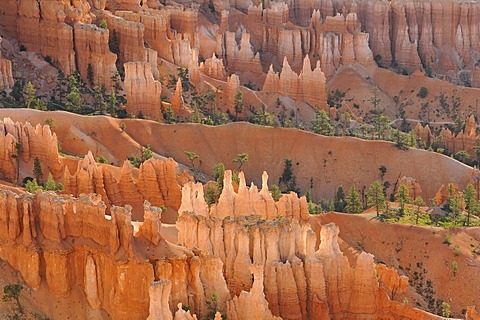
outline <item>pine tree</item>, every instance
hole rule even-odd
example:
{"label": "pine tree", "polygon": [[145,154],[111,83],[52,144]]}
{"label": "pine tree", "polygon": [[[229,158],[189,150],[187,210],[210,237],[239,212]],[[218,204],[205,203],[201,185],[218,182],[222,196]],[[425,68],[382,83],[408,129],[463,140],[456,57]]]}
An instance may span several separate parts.
{"label": "pine tree", "polygon": [[235,120],[238,120],[238,115],[242,113],[243,112],[244,104],[244,99],[242,91],[239,90],[238,89],[234,99],[235,103],[234,107],[235,113]]}
{"label": "pine tree", "polygon": [[197,106],[195,105],[193,109],[193,112],[190,121],[193,123],[201,123],[201,118],[199,110]]}
{"label": "pine tree", "polygon": [[41,190],[42,188],[42,187],[38,185],[37,181],[35,179],[27,181],[26,186],[26,191],[30,193],[35,194],[37,190]]}
{"label": "pine tree", "polygon": [[92,64],[89,63],[87,67],[87,79],[89,83],[93,88],[94,85],[94,73]]}
{"label": "pine tree", "polygon": [[189,160],[191,164],[193,169],[195,169],[195,160],[199,160],[200,158],[200,156],[194,152],[192,151],[184,151],[185,154]]}
{"label": "pine tree", "polygon": [[223,189],[223,178],[224,180],[225,167],[223,163],[219,163],[215,164],[212,171],[213,177],[217,184],[218,189],[221,190]]}
{"label": "pine tree", "polygon": [[112,118],[115,114],[115,111],[118,104],[115,88],[112,87],[111,92],[109,98],[109,108],[110,116],[112,116]]}
{"label": "pine tree", "polygon": [[470,181],[463,192],[463,196],[465,203],[465,208],[467,212],[467,216],[466,225],[469,226],[470,220],[470,216],[477,213],[479,208],[479,204],[477,200],[476,199],[476,191],[472,183]]}
{"label": "pine tree", "polygon": [[284,166],[284,170],[281,177],[279,179],[279,185],[284,187],[284,191],[288,193],[292,191],[297,193],[298,195],[300,191],[297,187],[295,174],[294,176],[292,166],[292,160],[290,159],[285,159]]}
{"label": "pine tree", "polygon": [[328,136],[332,136],[334,132],[333,129],[332,125],[330,123],[330,119],[324,110],[320,110],[315,112],[315,116],[313,120],[312,121],[312,128],[315,133],[324,135]]}
{"label": "pine tree", "polygon": [[57,187],[56,183],[51,173],[49,173],[49,174],[46,181],[44,186],[45,190],[50,191],[54,191],[58,188]]}
{"label": "pine tree", "polygon": [[41,184],[43,180],[43,172],[42,170],[40,161],[38,157],[35,157],[34,161],[33,174],[36,181]]}
{"label": "pine tree", "polygon": [[25,93],[27,97],[25,101],[26,105],[26,108],[30,108],[32,103],[33,102],[35,98],[36,90],[32,83],[28,81],[24,89],[24,93]]}
{"label": "pine tree", "polygon": [[415,220],[415,224],[418,225],[418,222],[421,211],[420,208],[423,206],[425,206],[425,203],[422,197],[419,196],[414,199],[414,205],[416,205],[417,206],[415,212],[415,216],[416,216]]}
{"label": "pine tree", "polygon": [[109,48],[111,52],[116,54],[118,55],[120,51],[119,44],[119,40],[117,31],[114,29],[111,34],[110,38],[109,39]]}
{"label": "pine tree", "polygon": [[233,163],[238,163],[239,165],[239,166],[237,170],[240,171],[242,166],[249,161],[249,157],[248,153],[240,153],[233,159]]}
{"label": "pine tree", "polygon": [[335,211],[340,212],[344,212],[345,208],[345,195],[344,191],[343,186],[339,186],[335,195],[334,207]]}
{"label": "pine tree", "polygon": [[352,185],[347,196],[346,197],[346,206],[345,208],[348,213],[359,213],[363,211],[363,208],[361,200],[358,192],[354,186]]}
{"label": "pine tree", "polygon": [[374,206],[376,210],[376,214],[378,218],[380,212],[384,207],[385,201],[385,197],[384,197],[382,184],[378,181],[374,181],[370,186],[367,192],[367,202],[368,206]]}
{"label": "pine tree", "polygon": [[403,216],[405,208],[405,204],[411,203],[410,202],[410,198],[409,191],[408,187],[404,184],[402,184],[398,189],[398,190],[395,196],[396,200],[400,205],[400,215]]}

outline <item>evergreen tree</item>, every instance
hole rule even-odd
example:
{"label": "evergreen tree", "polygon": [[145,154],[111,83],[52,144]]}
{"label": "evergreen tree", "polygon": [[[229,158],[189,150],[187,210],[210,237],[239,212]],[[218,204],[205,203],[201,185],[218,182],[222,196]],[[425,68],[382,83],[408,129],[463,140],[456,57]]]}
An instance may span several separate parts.
{"label": "evergreen tree", "polygon": [[73,74],[69,76],[68,81],[68,88],[69,92],[66,96],[66,101],[67,99],[66,106],[67,110],[74,112],[78,112],[81,109],[82,105],[82,101],[80,93],[79,82],[76,77]]}
{"label": "evergreen tree", "polygon": [[300,191],[297,187],[296,182],[296,178],[293,173],[292,164],[292,160],[287,158],[286,157],[284,164],[284,170],[281,177],[279,179],[279,183],[280,187],[283,187],[283,190],[288,193],[292,191],[297,193],[298,195]]}
{"label": "evergreen tree", "polygon": [[219,163],[215,164],[212,171],[213,177],[217,184],[219,190],[222,190],[223,188],[223,182],[225,170],[225,167],[223,163]]}
{"label": "evergreen tree", "polygon": [[239,166],[237,170],[240,171],[242,166],[249,161],[249,157],[248,153],[240,153],[233,159],[233,163],[238,163],[239,165]]}
{"label": "evergreen tree", "polygon": [[474,215],[478,213],[479,205],[478,201],[476,199],[476,191],[472,183],[470,181],[463,192],[463,196],[465,203],[465,208],[467,212],[467,216],[466,225],[469,226],[470,222],[470,217],[473,213]]}
{"label": "evergreen tree", "polygon": [[24,92],[26,95],[27,96],[25,101],[26,107],[27,108],[31,108],[32,103],[35,99],[36,90],[34,86],[31,82],[27,82],[27,83],[24,89]]}
{"label": "evergreen tree", "polygon": [[238,120],[238,115],[242,113],[243,112],[244,104],[244,99],[242,91],[239,90],[238,89],[234,99],[235,103],[234,107],[235,113],[235,120]]}
{"label": "evergreen tree", "polygon": [[117,96],[116,93],[115,88],[112,87],[109,98],[109,112],[112,117],[115,115],[115,111],[118,104]]}
{"label": "evergreen tree", "polygon": [[168,106],[166,111],[163,112],[163,116],[166,123],[170,124],[178,122],[177,121],[177,119],[171,106]]}
{"label": "evergreen tree", "polygon": [[361,200],[358,192],[354,186],[352,185],[346,197],[346,206],[345,208],[348,213],[359,213],[363,211],[363,208]]}
{"label": "evergreen tree", "polygon": [[367,202],[368,206],[374,206],[376,210],[376,214],[378,218],[380,212],[384,207],[385,203],[385,199],[383,191],[383,187],[381,183],[378,181],[374,181],[370,186],[367,192]]}
{"label": "evergreen tree", "polygon": [[193,169],[195,169],[195,161],[200,159],[200,157],[199,155],[192,151],[184,151],[184,152],[191,164]]}
{"label": "evergreen tree", "polygon": [[425,203],[422,197],[418,196],[414,199],[414,205],[416,205],[415,216],[415,224],[418,225],[418,222],[421,211],[420,208],[423,206],[425,206]]}
{"label": "evergreen tree", "polygon": [[274,123],[274,116],[268,112],[266,110],[265,106],[262,105],[262,107],[256,110],[255,114],[253,118],[253,123],[259,125],[268,126],[272,126]]}
{"label": "evergreen tree", "polygon": [[274,184],[270,186],[270,192],[275,202],[279,200],[281,196],[281,191],[278,185]]}
{"label": "evergreen tree", "polygon": [[111,52],[117,54],[117,55],[120,53],[119,42],[118,34],[116,30],[114,29],[112,32],[110,37],[109,38],[109,48]]}
{"label": "evergreen tree", "polygon": [[37,190],[41,190],[42,188],[43,187],[39,186],[36,180],[37,179],[35,179],[27,181],[26,186],[26,191],[30,193],[35,194]]}
{"label": "evergreen tree", "polygon": [[212,204],[216,203],[217,200],[215,188],[211,185],[209,186],[208,186],[207,190],[204,196],[205,200],[208,205],[212,205]]}
{"label": "evergreen tree", "polygon": [[92,64],[88,63],[87,70],[87,79],[91,87],[92,86],[93,88],[94,84],[94,73]]}
{"label": "evergreen tree", "polygon": [[20,102],[23,100],[24,82],[23,80],[16,80],[10,94],[15,100],[15,101]]}
{"label": "evergreen tree", "polygon": [[193,112],[190,121],[193,123],[201,123],[201,118],[199,110],[197,106],[195,105],[193,108]]}
{"label": "evergreen tree", "polygon": [[335,211],[340,212],[344,212],[346,204],[345,201],[345,195],[344,191],[343,186],[339,186],[335,195],[334,208]]}
{"label": "evergreen tree", "polygon": [[395,196],[396,200],[400,205],[400,215],[403,216],[405,207],[405,203],[406,204],[410,203],[410,198],[409,191],[408,187],[404,184],[401,184]]}
{"label": "evergreen tree", "polygon": [[41,184],[43,180],[43,172],[42,170],[40,161],[38,157],[35,157],[34,161],[33,174],[36,181]]}
{"label": "evergreen tree", "polygon": [[458,217],[462,211],[462,200],[458,193],[455,193],[449,200],[449,208],[453,215],[454,226],[456,223]]}
{"label": "evergreen tree", "polygon": [[[147,145],[147,147],[142,147],[140,151],[140,157],[132,156],[128,157],[129,162],[130,160],[131,165],[137,168],[139,168],[141,165],[143,163],[149,159],[153,157],[153,153],[151,150],[151,149],[150,145]],[[122,122],[121,126],[123,124]]]}
{"label": "evergreen tree", "polygon": [[45,183],[45,187],[44,185],[45,190],[50,191],[55,191],[57,188],[57,186],[55,181],[51,173],[50,172]]}
{"label": "evergreen tree", "polygon": [[104,29],[108,29],[108,25],[105,19],[102,19],[99,25],[100,28]]}
{"label": "evergreen tree", "polygon": [[330,123],[330,119],[324,110],[320,110],[315,112],[315,116],[313,120],[312,121],[312,128],[315,133],[324,135],[328,136],[332,136],[334,132],[333,129],[332,125]]}

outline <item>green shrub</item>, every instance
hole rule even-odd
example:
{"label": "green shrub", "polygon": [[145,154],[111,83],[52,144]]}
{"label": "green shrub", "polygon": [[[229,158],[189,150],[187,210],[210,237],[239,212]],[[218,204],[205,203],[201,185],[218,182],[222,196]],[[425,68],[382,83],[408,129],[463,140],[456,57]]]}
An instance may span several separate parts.
{"label": "green shrub", "polygon": [[424,99],[425,98],[428,96],[428,89],[425,87],[421,87],[418,93],[417,92],[417,97]]}

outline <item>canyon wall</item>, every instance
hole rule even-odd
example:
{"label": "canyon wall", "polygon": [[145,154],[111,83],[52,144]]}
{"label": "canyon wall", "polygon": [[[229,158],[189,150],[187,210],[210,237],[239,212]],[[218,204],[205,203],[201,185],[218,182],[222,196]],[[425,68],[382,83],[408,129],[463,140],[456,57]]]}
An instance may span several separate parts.
{"label": "canyon wall", "polygon": [[[240,180],[238,192],[234,192],[230,171],[226,171],[223,182],[224,188],[217,203],[208,208],[203,197],[202,184],[189,183],[182,189],[182,205],[179,210],[180,215],[177,225],[179,243],[186,247],[200,248],[221,259],[225,266],[224,273],[228,289],[234,297],[227,305],[227,318],[238,319],[250,318],[261,319],[273,319],[278,316],[284,319],[337,319],[343,317],[385,317],[393,319],[437,319],[438,317],[390,300],[376,277],[377,272],[387,288],[401,283],[399,294],[405,290],[408,281],[389,268],[381,267],[376,271],[373,256],[364,252],[359,253],[354,269],[338,247],[338,228],[332,223],[321,227],[320,244],[317,248],[317,237],[306,220],[308,216],[306,200],[293,193],[283,196],[276,203],[268,192],[267,173],[262,176],[263,184],[260,193],[256,186],[246,187],[243,173],[239,175]],[[248,301],[258,301],[253,308],[247,306]]]}
{"label": "canyon wall", "polygon": [[325,76],[320,67],[320,62],[318,61],[314,69],[312,71],[310,60],[307,55],[304,60],[303,67],[299,75],[296,74],[291,68],[286,57],[284,59],[282,70],[279,75],[273,71],[271,66],[268,72],[263,87],[263,91],[269,93],[278,93],[279,95],[288,96],[297,100],[304,101],[313,107],[319,109],[327,109],[326,88],[325,90],[326,81]]}
{"label": "canyon wall", "polygon": [[474,115],[469,116],[465,123],[465,129],[456,135],[446,128],[442,128],[440,132],[439,139],[440,145],[448,151],[454,154],[458,152],[463,150],[467,152],[473,159],[477,159],[477,148],[479,144],[479,137],[476,132],[477,124]]}
{"label": "canyon wall", "polygon": [[147,62],[129,62],[124,65],[125,69],[125,89],[127,101],[127,105],[126,109],[128,113],[137,116],[141,113],[145,116],[149,117],[153,119],[158,119],[162,118],[161,101],[161,97],[162,87],[161,83],[154,78],[151,64]]}
{"label": "canyon wall", "polygon": [[139,169],[133,167],[126,160],[121,168],[98,163],[90,152],[81,160],[73,160],[59,156],[57,135],[53,133],[48,125],[39,125],[33,126],[29,123],[14,122],[6,117],[0,124],[1,133],[0,138],[0,175],[1,179],[14,182],[21,181],[26,177],[33,177],[34,158],[39,159],[44,178],[51,172],[56,181],[64,183],[64,192],[78,197],[82,194],[95,193],[101,196],[101,200],[105,203],[108,213],[113,205],[120,206],[131,205],[135,220],[141,220],[143,216],[143,204],[146,200],[156,206],[164,206],[176,211],[181,205],[181,186],[187,182],[193,179],[187,171],[180,172],[177,163],[172,159],[156,159],[152,158],[142,163]]}
{"label": "canyon wall", "polygon": [[11,61],[2,58],[2,39],[0,36],[0,91],[11,88],[13,87],[14,83],[12,72],[12,65]]}
{"label": "canyon wall", "polygon": [[[103,29],[91,24],[84,24],[76,23],[74,26],[76,62],[78,70],[84,82],[92,86],[105,86],[108,91],[114,85],[113,78],[117,70],[115,63],[117,59],[117,55],[109,51],[109,33],[108,29]],[[92,73],[93,83],[90,83],[89,74],[89,67]]]}
{"label": "canyon wall", "polygon": [[[112,207],[110,215],[106,215],[106,206],[98,195],[83,195],[78,198],[39,191],[35,195],[27,194],[20,195],[8,190],[0,189],[0,244],[0,257],[12,265],[33,289],[45,283],[52,295],[67,297],[77,288],[81,290],[91,309],[104,309],[113,319],[172,319],[172,311],[188,318],[189,314],[180,309],[182,304],[187,305],[200,319],[210,312],[209,302],[214,294],[218,299],[218,309],[230,319],[335,319],[349,315],[378,316],[393,319],[440,319],[435,316],[389,299],[375,274],[380,275],[385,286],[406,281],[391,270],[375,267],[372,254],[360,253],[353,268],[338,247],[338,228],[333,224],[322,226],[318,247],[316,235],[305,220],[309,216],[304,212],[305,198],[298,199],[295,194],[284,195],[276,203],[269,195],[265,184],[260,192],[254,185],[247,189],[242,178],[237,194],[233,189],[230,172],[226,171],[224,182],[225,186],[218,204],[210,208],[210,215],[205,216],[207,207],[201,191],[203,186],[191,183],[182,191],[187,203],[182,203],[182,208],[190,207],[193,211],[183,211],[177,224],[179,235],[178,242],[186,247],[171,244],[162,236],[161,217],[163,210],[145,201],[143,208],[144,223],[132,222],[131,207]],[[277,214],[273,219],[260,216]],[[249,305],[252,301],[256,302],[254,308]],[[266,185],[266,173],[263,178]]]}

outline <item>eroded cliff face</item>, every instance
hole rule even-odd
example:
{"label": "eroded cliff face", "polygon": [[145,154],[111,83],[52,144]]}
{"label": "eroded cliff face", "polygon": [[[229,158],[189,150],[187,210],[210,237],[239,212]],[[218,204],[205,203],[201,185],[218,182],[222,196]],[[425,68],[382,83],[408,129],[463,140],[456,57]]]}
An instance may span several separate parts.
{"label": "eroded cliff face", "polygon": [[161,97],[162,87],[161,83],[154,78],[151,64],[147,62],[129,62],[124,65],[125,69],[125,89],[127,101],[127,112],[137,116],[141,113],[145,116],[149,117],[153,119],[158,119],[162,118],[161,101]]}
{"label": "eroded cliff face", "polygon": [[[109,51],[109,33],[108,29],[99,28],[91,24],[85,24],[77,23],[74,25],[76,62],[78,70],[82,76],[83,80],[90,85],[99,87],[104,86],[109,90],[114,85],[113,78],[117,70],[115,63],[117,59],[117,55]],[[94,83],[89,83],[89,67],[93,73]]]}
{"label": "eroded cliff face", "polygon": [[62,164],[59,159],[57,140],[55,133],[52,133],[48,125],[39,125],[34,127],[29,123],[25,123],[13,122],[9,117],[0,122],[0,144],[1,148],[0,157],[0,174],[2,179],[10,181],[19,181],[30,174],[27,170],[33,168],[34,159],[38,158],[42,164],[45,176],[51,172],[55,178],[59,178],[63,169]]}
{"label": "eroded cliff face", "polygon": [[[386,314],[391,318],[414,319],[434,319],[435,317],[398,303],[389,301],[383,289],[379,288],[372,256],[364,253],[359,256],[356,267],[352,268],[335,243],[339,228],[328,224],[322,231],[320,248],[315,249],[316,235],[305,225],[294,219],[265,220],[252,216],[245,216],[234,219],[207,219],[187,213],[179,220],[192,231],[192,221],[202,219],[208,224],[218,223],[218,231],[224,231],[224,237],[217,237],[217,243],[227,245],[224,258],[199,249],[191,251],[165,241],[160,232],[161,209],[145,204],[145,220],[136,233],[132,224],[130,207],[113,207],[110,216],[105,216],[106,207],[98,196],[88,195],[77,198],[40,192],[35,195],[18,196],[11,191],[0,190],[0,199],[2,227],[0,231],[0,256],[20,272],[29,287],[38,288],[44,281],[53,295],[69,296],[76,286],[81,288],[90,307],[104,309],[114,319],[172,319],[172,313],[179,303],[185,303],[202,319],[209,311],[207,303],[214,293],[218,298],[218,308],[231,319],[243,319],[247,316],[257,319],[275,319],[275,314],[283,319],[328,319],[344,313],[367,314]],[[248,307],[252,301],[256,301],[255,308]],[[42,260],[45,268],[39,267]],[[199,232],[198,236],[209,236]]]}
{"label": "eroded cliff face", "polygon": [[307,54],[304,60],[303,67],[299,75],[296,74],[291,68],[286,57],[284,59],[282,70],[279,75],[273,71],[272,65],[267,74],[265,82],[263,87],[263,91],[269,93],[277,93],[284,96],[289,96],[294,99],[303,101],[318,109],[327,109],[326,91],[325,88],[326,81],[325,76],[320,67],[320,62],[318,61],[314,69],[312,71],[310,60]]}
{"label": "eroded cliff face", "polygon": [[[34,158],[39,158],[44,178],[51,172],[56,181],[64,184],[64,193],[75,196],[92,193],[98,194],[105,203],[108,213],[113,205],[119,206],[132,205],[135,220],[141,220],[143,204],[145,200],[156,206],[164,206],[176,211],[180,207],[181,201],[181,186],[187,182],[194,180],[187,171],[180,172],[177,163],[172,159],[150,159],[141,164],[139,169],[133,168],[127,160],[121,168],[105,164],[98,164],[90,151],[81,161],[63,158],[59,154],[57,138],[48,125],[38,125],[34,127],[29,123],[14,123],[10,118],[5,118],[0,124],[0,130],[4,134],[0,134],[0,179],[13,182],[21,181],[26,177],[33,177]],[[75,168],[72,173],[68,166]]]}
{"label": "eroded cliff face", "polygon": [[133,168],[127,160],[120,169],[107,165],[98,164],[90,152],[83,160],[78,162],[76,171],[71,173],[67,166],[65,169],[63,179],[66,193],[78,196],[82,194],[95,193],[101,196],[109,211],[112,205],[120,206],[129,205],[133,207],[135,220],[139,220],[143,216],[141,209],[145,201],[149,201],[154,206],[163,206],[176,210],[181,206],[181,185],[193,179],[186,171],[181,174],[177,173],[177,164],[173,159],[161,160],[152,158],[144,162],[138,170]]}
{"label": "eroded cliff face", "polygon": [[476,156],[475,148],[478,144],[479,138],[476,131],[477,123],[476,123],[474,115],[469,116],[465,123],[465,129],[457,134],[456,135],[446,128],[442,128],[440,135],[440,142],[443,147],[450,152],[454,154],[459,151],[466,150],[474,159]]}
{"label": "eroded cliff face", "polygon": [[[304,198],[297,199],[296,194],[283,195],[277,203],[268,195],[267,174],[263,176],[264,183],[261,192],[254,186],[247,188],[242,174],[237,194],[233,189],[230,171],[225,171],[224,188],[218,203],[208,208],[203,198],[201,184],[187,184],[183,190],[183,200],[177,225],[179,243],[186,247],[200,248],[221,259],[224,264],[224,274],[229,291],[234,298],[227,304],[227,318],[239,319],[247,317],[258,319],[272,319],[276,316],[285,319],[337,319],[343,317],[373,316],[397,319],[433,319],[437,317],[389,299],[380,282],[389,293],[394,287],[399,294],[405,290],[408,283],[406,277],[401,277],[392,269],[380,266],[376,268],[371,254],[361,252],[353,268],[338,247],[338,227],[332,224],[322,226],[318,248],[316,234],[304,220],[309,216],[303,214]],[[255,307],[246,308],[246,302],[259,300]],[[287,202],[291,211],[279,213]]]}
{"label": "eroded cliff face", "polygon": [[477,70],[477,58],[479,53],[478,42],[472,39],[478,34],[478,17],[479,7],[478,3],[451,0],[439,1],[399,0],[390,2],[376,1],[361,1],[349,2],[340,0],[334,2],[335,10],[342,11],[342,5],[350,12],[357,12],[363,28],[370,36],[370,46],[374,55],[378,55],[381,65],[387,66],[393,63],[401,68],[412,72],[418,69],[423,69],[428,73],[467,83],[471,81],[472,72]]}
{"label": "eroded cliff face", "polygon": [[11,61],[2,58],[2,39],[0,36],[0,91],[3,90],[7,89],[12,88],[14,84],[12,72],[12,65]]}

